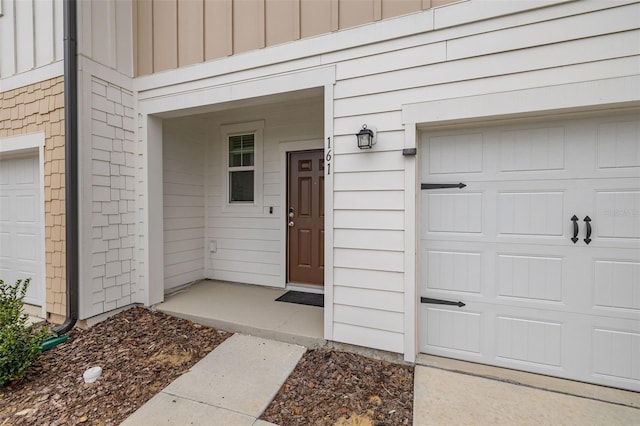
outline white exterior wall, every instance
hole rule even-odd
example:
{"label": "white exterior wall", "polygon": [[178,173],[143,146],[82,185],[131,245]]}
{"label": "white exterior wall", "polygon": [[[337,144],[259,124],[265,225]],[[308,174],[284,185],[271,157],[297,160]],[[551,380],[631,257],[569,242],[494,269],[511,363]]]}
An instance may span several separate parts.
{"label": "white exterior wall", "polygon": [[[573,103],[575,108],[606,108],[606,104],[615,100],[638,102],[637,83],[640,48],[640,3],[633,1],[587,1],[575,2],[552,1],[546,2],[462,2],[357,28],[232,57],[183,69],[136,79],[143,115],[299,89],[302,84],[295,78],[317,70],[334,68],[336,80],[326,97],[325,138],[332,138],[334,182],[326,186],[334,206],[328,220],[334,225],[328,231],[335,240],[329,253],[335,268],[328,271],[326,312],[325,337],[333,340],[404,353],[408,360],[415,356],[416,310],[416,158],[402,156],[402,148],[415,146],[415,124],[404,126],[402,107],[406,104],[547,87],[552,98],[554,89],[581,82],[593,83],[589,88],[620,81],[617,91],[602,100]],[[378,144],[370,151],[358,151],[354,135],[364,123],[378,129]]]}
{"label": "white exterior wall", "polygon": [[[82,302],[80,316],[86,318],[131,304],[135,286],[136,266],[134,249],[136,245],[136,172],[135,168],[137,149],[134,136],[134,99],[131,91],[88,72],[81,75],[82,86],[91,92],[83,97],[87,102],[82,110],[92,115],[83,117],[87,126],[81,134],[81,140],[88,143],[81,143],[79,157],[83,160],[79,167],[83,190],[80,203],[85,213],[81,228],[81,265],[86,270],[90,264],[91,270],[90,276],[82,274],[80,293]],[[87,211],[90,206],[90,217]]]}
{"label": "white exterior wall", "polygon": [[136,142],[135,101],[132,76],[131,1],[110,2],[97,0],[77,2],[78,29],[78,115],[79,127],[78,164],[80,188],[79,194],[80,318],[86,319],[136,302],[138,297],[138,228],[137,207],[139,191],[137,177],[137,157],[139,149]]}
{"label": "white exterior wall", "polygon": [[163,203],[164,225],[164,291],[204,278],[205,218],[205,146],[209,137],[206,120],[199,116],[165,120],[163,124]]}
{"label": "white exterior wall", "polygon": [[[286,278],[284,240],[286,236],[285,221],[286,199],[283,170],[285,159],[280,147],[281,143],[310,141],[312,146],[322,149],[323,129],[323,111],[322,98],[309,100],[290,102],[212,114],[209,123],[210,137],[207,152],[207,227],[206,274],[208,278],[279,287],[284,287]],[[262,206],[260,211],[225,211],[226,193],[223,182],[226,170],[224,162],[229,160],[222,156],[221,126],[230,123],[239,123],[264,120],[263,144]],[[208,251],[208,242],[214,242],[218,247],[214,254]],[[269,213],[271,206],[274,213]]]}

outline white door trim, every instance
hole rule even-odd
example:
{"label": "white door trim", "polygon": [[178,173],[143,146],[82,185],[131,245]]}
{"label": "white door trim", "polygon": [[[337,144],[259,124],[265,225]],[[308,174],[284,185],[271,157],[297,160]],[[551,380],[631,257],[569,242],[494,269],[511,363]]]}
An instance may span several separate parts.
{"label": "white door trim", "polygon": [[[417,148],[416,128],[428,128],[445,127],[449,125],[478,125],[490,123],[495,124],[502,120],[523,120],[529,118],[541,119],[546,116],[578,116],[606,111],[633,109],[640,107],[640,99],[637,88],[640,87],[640,75],[610,79],[541,87],[514,91],[499,92],[467,97],[453,98],[402,105],[402,119],[405,129],[405,149]],[[416,199],[419,194],[416,189],[420,183],[414,156],[413,162],[408,160],[405,171],[405,226],[406,231],[405,246],[405,321],[404,337],[405,361],[414,362],[417,354],[418,311],[419,265],[415,258],[420,251],[420,243],[415,234],[420,231],[416,220],[419,215],[419,204]],[[414,176],[413,185],[409,180]]]}
{"label": "white door trim", "polygon": [[[281,263],[280,267],[281,285],[283,289],[287,286],[287,265],[288,261],[287,250],[287,228],[283,225],[287,221],[288,207],[286,201],[288,197],[288,172],[288,164],[287,153],[292,152],[311,150],[325,150],[321,139],[287,142],[280,142],[279,147],[279,156],[281,164],[280,171],[281,175],[280,192],[283,196],[283,200],[281,210],[283,220],[281,221],[280,230],[282,236],[281,243]],[[325,204],[325,217],[327,217],[326,206]]]}
{"label": "white door trim", "polygon": [[41,317],[46,319],[46,282],[47,278],[46,273],[46,258],[45,254],[46,248],[45,215],[44,166],[44,162],[45,132],[39,132],[15,136],[0,138],[0,158],[32,152],[38,152],[39,174],[40,219],[41,223],[40,231],[41,233],[41,246],[40,259],[42,283],[42,296]]}
{"label": "white door trim", "polygon": [[416,124],[435,125],[458,124],[463,121],[467,123],[477,123],[498,120],[563,114],[570,114],[640,106],[640,95],[638,91],[640,84],[640,75],[558,85],[456,98],[438,100],[402,105],[402,120],[405,125]]}

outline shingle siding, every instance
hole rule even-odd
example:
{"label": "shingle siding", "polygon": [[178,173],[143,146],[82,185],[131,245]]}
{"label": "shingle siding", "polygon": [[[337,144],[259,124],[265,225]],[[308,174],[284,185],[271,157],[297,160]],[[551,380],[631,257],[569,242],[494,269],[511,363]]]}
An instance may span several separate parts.
{"label": "shingle siding", "polygon": [[[47,312],[61,316],[66,314],[65,210],[64,117],[64,80],[61,76],[0,93],[0,138],[36,132],[45,132],[44,186],[46,273],[46,304]],[[53,321],[60,319],[54,316]]]}

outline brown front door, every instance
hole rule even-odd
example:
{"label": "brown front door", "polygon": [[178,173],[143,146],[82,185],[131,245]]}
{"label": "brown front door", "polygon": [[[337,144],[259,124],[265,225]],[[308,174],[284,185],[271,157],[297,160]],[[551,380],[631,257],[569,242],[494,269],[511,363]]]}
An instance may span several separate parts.
{"label": "brown front door", "polygon": [[287,219],[288,225],[288,282],[324,285],[324,155],[323,150],[289,152],[288,159]]}

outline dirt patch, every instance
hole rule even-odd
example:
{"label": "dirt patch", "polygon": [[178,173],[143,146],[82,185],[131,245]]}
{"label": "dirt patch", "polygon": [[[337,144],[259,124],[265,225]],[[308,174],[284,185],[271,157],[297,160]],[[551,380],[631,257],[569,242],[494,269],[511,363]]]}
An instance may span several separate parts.
{"label": "dirt patch", "polygon": [[307,351],[274,400],[260,418],[281,425],[326,425],[349,426],[389,425],[412,425],[413,405],[413,367],[373,359],[352,353],[320,349]]}
{"label": "dirt patch", "polygon": [[[125,311],[104,321],[89,330],[72,330],[68,341],[44,353],[38,362],[29,369],[25,378],[21,383],[9,388],[0,388],[0,425],[65,425],[70,424],[117,425],[153,396],[182,374],[231,335],[160,313],[137,308]],[[84,384],[82,373],[90,366],[101,366],[104,371],[96,383]]]}

